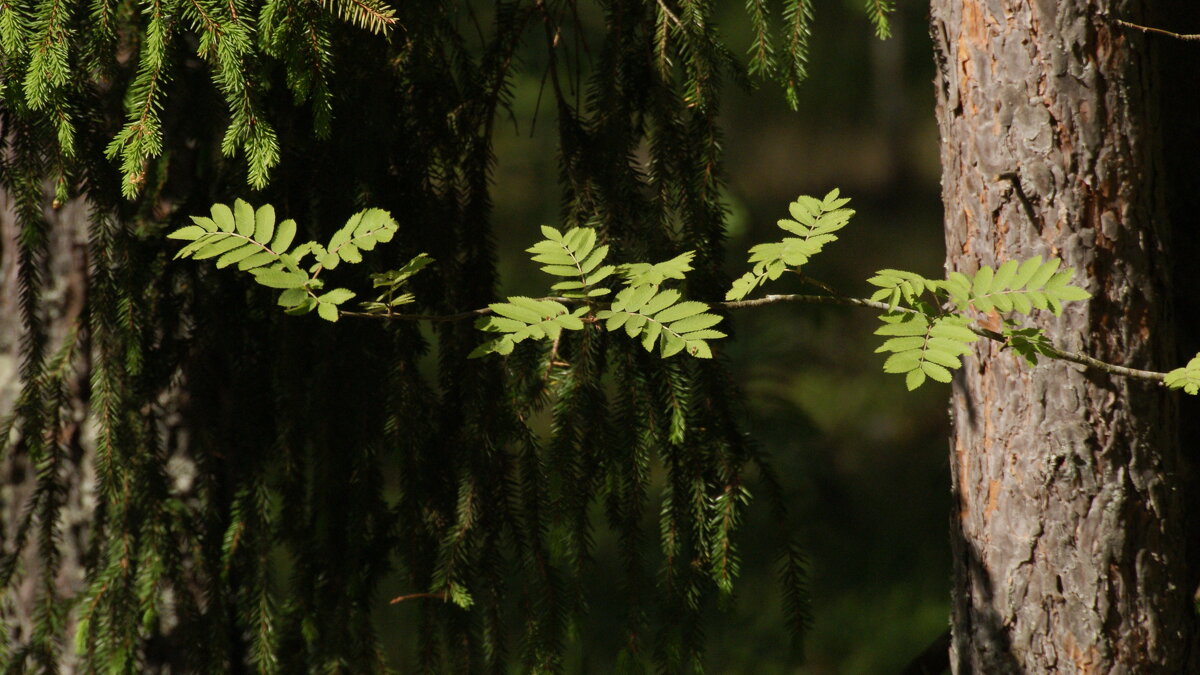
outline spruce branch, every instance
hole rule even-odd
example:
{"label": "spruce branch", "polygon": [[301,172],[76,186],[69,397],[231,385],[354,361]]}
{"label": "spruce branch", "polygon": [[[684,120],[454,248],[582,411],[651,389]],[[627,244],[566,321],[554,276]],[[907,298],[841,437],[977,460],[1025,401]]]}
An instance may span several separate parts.
{"label": "spruce branch", "polygon": [[436,599],[444,601],[448,601],[448,594],[445,590],[440,592],[428,592],[412,593],[398,596],[390,600],[388,604],[397,604],[408,600],[425,598]]}
{"label": "spruce branch", "polygon": [[678,17],[666,4],[663,0],[657,0],[657,4],[661,9],[666,17],[678,28],[682,29],[683,27],[681,20]]}
{"label": "spruce branch", "polygon": [[322,0],[321,4],[329,11],[337,14],[342,20],[378,34],[383,34],[389,28],[396,24],[395,10],[378,0]]}

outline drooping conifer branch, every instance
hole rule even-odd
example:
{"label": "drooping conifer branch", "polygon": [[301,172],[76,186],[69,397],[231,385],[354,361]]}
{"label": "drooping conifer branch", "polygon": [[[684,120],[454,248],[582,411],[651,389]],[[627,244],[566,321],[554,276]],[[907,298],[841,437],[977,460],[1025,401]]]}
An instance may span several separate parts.
{"label": "drooping conifer branch", "polygon": [[[496,277],[490,218],[493,126],[509,103],[532,21],[542,18],[554,70],[564,227],[595,227],[627,260],[675,250],[684,239],[699,250],[694,288],[712,290],[720,278],[721,239],[719,97],[723,78],[741,69],[718,34],[714,2],[616,0],[588,13],[568,2],[467,4],[478,44],[461,30],[463,5],[451,0],[402,4],[376,0],[157,0],[129,5],[46,0],[29,6],[0,0],[0,103],[4,189],[15,199],[25,340],[21,346],[22,382],[9,448],[37,460],[37,492],[0,567],[11,590],[25,561],[38,558],[35,630],[15,635],[7,668],[56,671],[58,650],[73,644],[79,670],[225,672],[387,671],[371,610],[384,578],[394,574],[416,592],[443,593],[454,602],[417,603],[415,660],[427,671],[561,670],[575,616],[585,607],[597,503],[622,543],[625,648],[633,667],[673,671],[702,661],[704,608],[733,587],[746,472],[771,470],[743,437],[723,364],[651,358],[641,346],[563,329],[553,359],[522,349],[506,360],[462,361],[481,339],[462,319],[500,318],[493,308],[454,313],[493,299]],[[333,329],[316,342],[239,285],[166,260],[154,228],[180,228],[184,211],[248,189],[314,223],[370,205],[422,221],[422,228],[314,228],[300,231],[322,242],[306,251],[273,243],[283,223],[237,206],[195,235],[215,263],[247,269],[279,265],[264,277],[295,312],[344,317],[350,290],[331,286],[332,271],[394,233],[383,267],[425,250],[441,262],[415,287],[426,313],[404,314],[405,289],[381,287],[387,317],[437,321],[432,339],[404,321],[383,330]],[[89,205],[87,291],[75,364],[52,360],[43,187],[52,182],[60,205],[78,196]],[[81,587],[54,586],[76,534],[61,523],[70,454],[60,444],[75,387],[60,379],[78,367],[93,442],[96,506],[87,527]],[[670,288],[651,293],[626,293],[609,319],[653,347],[702,351],[715,317]],[[812,9],[805,0],[791,3],[787,33],[770,36],[769,3],[755,3],[755,73],[785,80],[794,103]],[[780,574],[797,634],[807,625],[803,557],[789,547]],[[598,290],[596,271],[579,258],[579,290]],[[496,323],[510,339],[542,322]],[[552,300],[574,308],[587,303],[564,287]],[[529,420],[551,417],[553,432],[541,439]],[[432,349],[441,357],[435,374],[417,366]],[[670,474],[665,495],[652,475]],[[631,160],[648,145],[650,165]],[[656,516],[664,531],[643,529]]]}

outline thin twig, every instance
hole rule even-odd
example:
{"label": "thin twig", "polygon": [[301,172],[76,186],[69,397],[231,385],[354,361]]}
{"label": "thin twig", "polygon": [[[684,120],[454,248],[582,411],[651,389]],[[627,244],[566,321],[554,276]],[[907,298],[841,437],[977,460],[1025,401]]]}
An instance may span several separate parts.
{"label": "thin twig", "polygon": [[487,307],[473,310],[447,315],[411,314],[389,313],[380,314],[374,313],[347,311],[343,310],[339,312],[339,316],[346,317],[385,320],[400,320],[442,322],[453,322],[475,318],[491,314],[492,310]]}
{"label": "thin twig", "polygon": [[[1046,355],[1061,360],[1067,361],[1109,373],[1137,379],[1155,381],[1162,384],[1165,379],[1166,373],[1131,368],[1108,363],[1078,352],[1067,352],[1050,345],[1046,350]],[[998,333],[995,338],[989,334],[985,337],[1004,340]],[[982,329],[974,331],[979,333]]]}
{"label": "thin twig", "polygon": [[[792,302],[807,304],[835,305],[868,307],[884,311],[892,309],[888,303],[863,299],[832,295],[778,294],[773,294],[750,300],[732,301],[714,303],[714,306],[730,309],[740,309]],[[917,313],[917,311],[901,307],[896,307],[894,311]]]}
{"label": "thin twig", "polygon": [[546,369],[542,380],[548,380],[555,365],[559,363],[556,358],[558,351],[561,336],[561,332],[555,336],[548,356]]}
{"label": "thin twig", "polygon": [[448,598],[448,594],[444,591],[433,593],[426,592],[424,593],[415,593],[398,596],[392,599],[389,604],[395,604],[412,599],[426,598],[444,600],[445,602]]}
{"label": "thin twig", "polygon": [[540,11],[543,17],[544,33],[545,31],[548,62],[548,71],[554,93],[560,112],[570,109],[569,104],[563,93],[559,79],[557,64],[557,48],[561,35],[561,31],[543,0],[536,0],[534,7]]}
{"label": "thin twig", "polygon": [[1145,26],[1118,19],[1113,19],[1116,24],[1141,31],[1144,33],[1153,33],[1162,35],[1185,41],[1200,41],[1200,34],[1182,34],[1158,28]]}

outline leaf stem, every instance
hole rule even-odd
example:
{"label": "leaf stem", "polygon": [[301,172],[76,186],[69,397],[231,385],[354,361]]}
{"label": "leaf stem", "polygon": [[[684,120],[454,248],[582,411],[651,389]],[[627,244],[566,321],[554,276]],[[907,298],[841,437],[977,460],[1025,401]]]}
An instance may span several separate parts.
{"label": "leaf stem", "polygon": [[[713,307],[728,309],[742,309],[787,303],[864,307],[886,312],[920,314],[918,310],[902,307],[891,307],[888,303],[860,298],[832,295],[786,294],[771,294],[756,299],[708,303]],[[1163,384],[1166,373],[1132,368],[1108,363],[1082,353],[1066,351],[1050,345],[1044,355],[1111,374]],[[382,320],[424,320],[434,322],[452,322],[471,319],[492,314],[492,310],[488,307],[446,315],[412,314],[376,314],[363,312],[341,311],[341,316]],[[971,326],[970,330],[982,337],[1005,344],[1009,342],[1002,333],[987,329]],[[578,298],[548,297],[539,299],[571,304],[583,302]],[[807,277],[807,281],[815,281]]]}

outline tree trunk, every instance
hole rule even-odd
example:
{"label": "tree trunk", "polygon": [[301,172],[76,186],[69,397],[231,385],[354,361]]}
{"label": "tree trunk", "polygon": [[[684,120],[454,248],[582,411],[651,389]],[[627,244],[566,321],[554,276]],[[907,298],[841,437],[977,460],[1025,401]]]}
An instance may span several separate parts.
{"label": "tree trunk", "polygon": [[[86,419],[88,379],[87,360],[78,348],[65,383],[68,393],[57,441],[63,452],[60,478],[65,487],[54,543],[61,558],[52,585],[59,598],[74,598],[84,585],[87,540],[95,501],[95,478],[91,463],[94,449]],[[47,589],[42,582],[44,553],[36,535],[29,535],[23,546],[17,543],[22,521],[29,517],[37,480],[36,469],[17,426],[13,429],[5,452],[0,452],[0,556],[18,555],[16,581],[0,607],[1,643],[9,654],[27,648],[34,639],[40,602]],[[58,351],[80,320],[87,288],[87,211],[83,201],[73,201],[56,210],[48,210],[49,252],[45,272],[48,281],[43,300],[50,351]],[[17,241],[19,236],[10,196],[0,189],[0,434],[13,411],[21,387],[19,346],[24,333],[19,298]],[[55,673],[75,673],[76,661],[65,639],[54,663]],[[75,625],[71,616],[63,633],[69,636]],[[34,515],[35,532],[39,522]]]}
{"label": "tree trunk", "polygon": [[[993,342],[982,341],[953,384],[951,470],[957,507],[952,517],[954,563],[951,662],[956,673],[1193,673],[1195,622],[1186,553],[1185,476],[1174,396],[1151,384],[1089,372],[1062,362],[1044,362],[1032,370]],[[949,269],[972,273],[980,266],[1037,255],[1061,257],[1094,294],[1087,303],[1071,303],[1059,318],[1042,311],[1039,322],[1057,345],[1121,364],[1164,371],[1175,363],[1161,164],[1157,139],[1157,72],[1142,35],[1114,23],[1110,16],[1141,22],[1141,3],[1076,0],[933,0],[931,28],[938,68],[936,87]]]}

